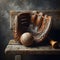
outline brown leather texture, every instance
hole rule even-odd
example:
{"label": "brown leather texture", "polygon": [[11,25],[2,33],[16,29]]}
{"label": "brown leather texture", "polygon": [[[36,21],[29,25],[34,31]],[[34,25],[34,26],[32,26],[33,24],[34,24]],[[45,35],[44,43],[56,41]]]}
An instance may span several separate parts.
{"label": "brown leather texture", "polygon": [[26,32],[30,32],[33,36],[35,41],[38,42],[39,42],[43,41],[46,36],[47,35],[51,25],[51,16],[49,16],[45,14],[41,13],[43,12],[35,11],[31,11],[29,12],[21,12],[16,15],[15,19],[16,21],[14,25],[13,31],[14,39],[19,41],[20,38],[22,34]]}

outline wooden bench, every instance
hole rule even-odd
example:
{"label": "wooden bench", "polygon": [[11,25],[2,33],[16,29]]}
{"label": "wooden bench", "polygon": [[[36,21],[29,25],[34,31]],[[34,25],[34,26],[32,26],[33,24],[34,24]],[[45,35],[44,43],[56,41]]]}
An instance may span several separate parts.
{"label": "wooden bench", "polygon": [[14,40],[10,40],[5,50],[5,54],[10,57],[10,59],[12,60],[14,59],[11,59],[11,57],[15,57],[15,60],[16,60],[16,57],[14,56],[19,55],[17,56],[21,55],[20,58],[22,55],[29,54],[38,54],[42,55],[46,54],[51,55],[51,54],[55,55],[58,54],[59,56],[60,52],[60,49],[55,49],[50,47],[52,46],[43,46],[31,47],[27,47],[23,45],[22,45]]}

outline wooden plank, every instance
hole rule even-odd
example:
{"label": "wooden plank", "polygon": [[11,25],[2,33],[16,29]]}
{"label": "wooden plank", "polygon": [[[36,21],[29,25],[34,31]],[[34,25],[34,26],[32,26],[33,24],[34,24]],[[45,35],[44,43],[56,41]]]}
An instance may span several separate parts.
{"label": "wooden plank", "polygon": [[21,55],[16,55],[15,58],[15,60],[21,60]]}
{"label": "wooden plank", "polygon": [[8,45],[19,45],[17,44],[21,45],[20,44],[19,42],[14,40],[15,39],[13,39],[9,41]]}
{"label": "wooden plank", "polygon": [[[24,11],[34,11],[36,10],[20,10],[21,11],[16,10],[12,10],[9,12],[13,15],[17,15],[17,13]],[[60,10],[38,10],[35,11],[43,12],[50,12],[51,13],[60,12]]]}
{"label": "wooden plank", "polygon": [[21,54],[60,54],[60,49],[56,49],[52,48],[49,46],[44,46],[32,47],[27,47],[23,45],[18,44],[20,43],[15,44],[17,43],[13,41],[15,40],[10,40],[10,41],[5,50],[5,53],[8,54],[18,54],[16,55]]}

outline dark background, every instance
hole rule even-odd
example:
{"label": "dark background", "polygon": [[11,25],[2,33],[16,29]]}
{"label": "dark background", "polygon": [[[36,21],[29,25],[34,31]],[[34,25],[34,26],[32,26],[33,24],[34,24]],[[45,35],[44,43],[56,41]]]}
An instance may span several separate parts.
{"label": "dark background", "polygon": [[[1,59],[0,60],[5,60],[5,54],[4,54],[4,50],[7,45],[8,44],[9,40],[13,38],[11,30],[10,30],[10,19],[9,19],[9,12],[10,10],[18,10],[19,11],[19,10],[60,10],[60,0],[0,0],[0,57]],[[50,32],[49,38],[54,39],[59,41],[60,40],[60,27],[59,26],[60,26],[60,21],[57,22],[55,18],[55,16],[53,20],[53,24],[52,24],[53,25]],[[49,56],[49,55],[42,55],[42,56],[41,55],[29,55],[29,56],[25,56],[26,58],[23,59],[27,59],[27,60],[30,59],[30,60],[32,59],[32,60],[34,59],[37,60],[37,59],[48,59],[49,60],[49,59],[55,59],[58,60],[59,59],[59,55],[51,55]],[[55,25],[54,25],[55,24]],[[28,58],[27,57],[28,57]]]}

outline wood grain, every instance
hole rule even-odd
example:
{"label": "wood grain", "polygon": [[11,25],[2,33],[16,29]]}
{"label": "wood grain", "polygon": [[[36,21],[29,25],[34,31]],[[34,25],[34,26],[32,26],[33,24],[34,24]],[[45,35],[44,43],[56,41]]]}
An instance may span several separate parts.
{"label": "wood grain", "polygon": [[48,55],[52,54],[56,54],[54,55],[59,54],[60,54],[60,49],[55,49],[50,47],[52,46],[44,46],[32,47],[25,47],[25,46],[18,43],[18,41],[16,44],[15,40],[10,40],[9,43],[6,48],[5,51],[6,54],[17,54],[17,55],[21,54],[25,55],[23,54],[50,54]]}

